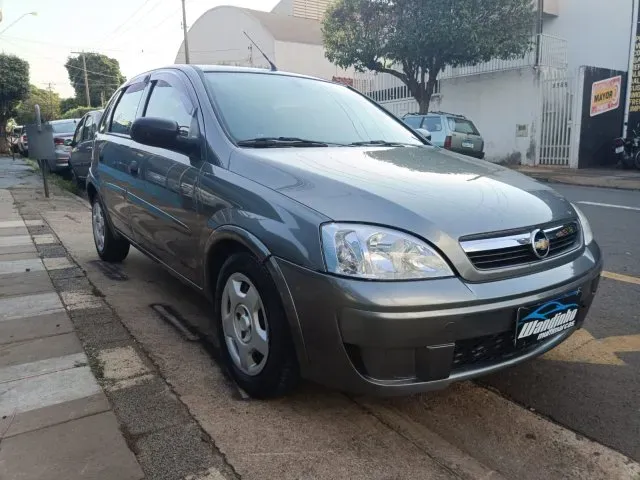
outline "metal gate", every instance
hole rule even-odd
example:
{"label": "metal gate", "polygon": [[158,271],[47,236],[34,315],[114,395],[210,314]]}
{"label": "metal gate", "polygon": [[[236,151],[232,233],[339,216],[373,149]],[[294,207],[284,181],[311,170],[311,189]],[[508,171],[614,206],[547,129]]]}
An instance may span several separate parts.
{"label": "metal gate", "polygon": [[538,138],[538,148],[537,163],[543,165],[570,166],[573,131],[572,127],[575,116],[575,78],[565,69],[546,69],[540,72],[540,128]]}

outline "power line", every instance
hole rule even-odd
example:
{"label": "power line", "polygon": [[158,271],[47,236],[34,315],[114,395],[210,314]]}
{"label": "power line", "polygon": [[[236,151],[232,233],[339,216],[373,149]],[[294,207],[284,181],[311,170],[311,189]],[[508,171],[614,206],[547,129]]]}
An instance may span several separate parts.
{"label": "power line", "polygon": [[143,4],[137,9],[136,9],[132,15],[125,19],[125,21],[118,25],[114,30],[103,37],[100,43],[104,43],[106,41],[115,34],[135,17],[151,0],[145,0]]}

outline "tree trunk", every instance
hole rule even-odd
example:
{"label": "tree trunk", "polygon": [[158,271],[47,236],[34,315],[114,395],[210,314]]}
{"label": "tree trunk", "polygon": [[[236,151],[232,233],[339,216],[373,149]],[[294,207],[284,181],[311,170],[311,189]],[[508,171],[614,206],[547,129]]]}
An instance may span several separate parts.
{"label": "tree trunk", "polygon": [[430,101],[430,94],[429,96],[425,95],[423,95],[421,99],[418,101],[419,105],[419,112],[420,114],[424,114],[428,113],[429,109]]}
{"label": "tree trunk", "polygon": [[0,119],[0,154],[10,154],[11,152],[7,141],[6,128],[6,119]]}

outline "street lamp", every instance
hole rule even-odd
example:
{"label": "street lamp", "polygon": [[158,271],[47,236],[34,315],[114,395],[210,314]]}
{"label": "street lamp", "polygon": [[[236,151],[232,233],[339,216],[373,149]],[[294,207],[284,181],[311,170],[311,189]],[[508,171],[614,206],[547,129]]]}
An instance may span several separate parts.
{"label": "street lamp", "polygon": [[7,31],[10,28],[26,16],[30,15],[37,16],[37,12],[35,11],[31,12],[25,13],[19,17],[5,28],[1,31],[0,30],[0,35]]}

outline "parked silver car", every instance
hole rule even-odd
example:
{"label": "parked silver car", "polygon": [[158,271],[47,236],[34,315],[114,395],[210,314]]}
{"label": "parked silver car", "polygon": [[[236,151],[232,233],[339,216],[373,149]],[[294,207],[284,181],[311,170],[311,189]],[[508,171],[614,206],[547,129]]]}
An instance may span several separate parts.
{"label": "parked silver car", "polygon": [[97,126],[100,121],[103,110],[96,110],[87,113],[78,123],[74,135],[70,144],[71,148],[71,152],[69,160],[70,171],[73,179],[79,186],[83,187],[91,164],[93,144],[93,139],[97,130]]}
{"label": "parked silver car", "polygon": [[403,117],[403,121],[408,125],[415,129],[426,130],[431,134],[431,143],[439,147],[459,153],[481,159],[485,157],[484,146],[484,141],[478,130],[472,121],[464,116],[445,112],[431,112],[425,115],[419,114],[408,114]]}
{"label": "parked silver car", "polygon": [[50,172],[66,171],[69,167],[69,160],[71,152],[71,142],[78,123],[80,119],[66,119],[62,120],[55,120],[48,122],[52,126],[53,134],[55,158],[46,159],[45,166]]}

